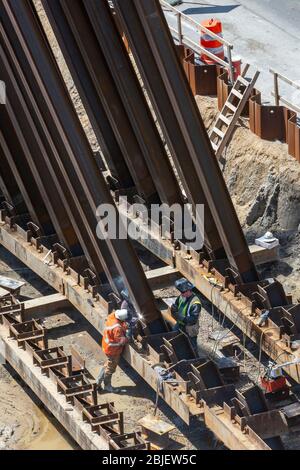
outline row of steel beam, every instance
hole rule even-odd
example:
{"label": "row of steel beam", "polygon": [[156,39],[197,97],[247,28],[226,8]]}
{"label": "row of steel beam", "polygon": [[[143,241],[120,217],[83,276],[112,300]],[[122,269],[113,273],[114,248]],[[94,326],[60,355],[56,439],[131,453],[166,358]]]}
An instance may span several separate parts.
{"label": "row of steel beam", "polygon": [[[185,199],[180,188],[180,182],[191,205],[205,204],[205,254],[214,260],[225,260],[235,270],[237,282],[249,282],[259,280],[231,200],[194,99],[177,56],[175,48],[158,0],[115,0],[113,11],[106,0],[41,0],[99,143],[104,162],[119,189],[138,195],[148,204],[155,202],[184,204]],[[96,208],[102,204],[115,204],[109,187],[99,167],[78,117],[32,0],[1,0],[0,49],[1,79],[5,81],[7,90],[7,104],[0,107],[0,189],[5,198],[17,215],[29,214],[29,218],[38,226],[42,235],[56,235],[57,241],[67,249],[72,257],[85,256],[100,283],[107,280],[115,292],[126,286],[137,308],[152,332],[164,331],[165,327],[137,256],[130,241],[126,239],[98,239],[96,232]],[[171,162],[145,95],[122,39],[122,30],[126,34],[147,94],[172,158]]]}

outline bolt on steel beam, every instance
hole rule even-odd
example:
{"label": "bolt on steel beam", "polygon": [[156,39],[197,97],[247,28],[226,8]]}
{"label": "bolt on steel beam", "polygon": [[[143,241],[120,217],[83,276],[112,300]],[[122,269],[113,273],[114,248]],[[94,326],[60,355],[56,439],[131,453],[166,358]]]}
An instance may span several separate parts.
{"label": "bolt on steel beam", "polygon": [[[64,175],[66,183],[73,191],[79,206],[82,223],[87,223],[91,239],[108,278],[113,283],[111,269],[114,263],[124,282],[137,308],[150,328],[161,331],[166,328],[159,311],[156,306],[153,294],[149,286],[144,272],[131,243],[127,238],[112,238],[100,239],[96,233],[97,218],[96,213],[98,207],[103,204],[108,204],[111,208],[115,207],[113,200],[105,181],[97,166],[90,147],[56,63],[55,59],[43,32],[32,2],[15,0],[3,0],[1,4],[1,11],[4,24],[10,25],[11,32],[14,39],[20,42],[19,46],[31,56],[31,69],[39,76],[40,93],[47,92],[48,96],[48,105],[61,125],[60,130],[65,146],[69,149],[60,162],[64,169]],[[117,230],[122,223],[117,217]]]}
{"label": "bolt on steel beam", "polygon": [[46,12],[49,21],[57,39],[82,101],[91,123],[101,149],[103,155],[112,176],[117,179],[121,188],[128,188],[133,187],[134,183],[123,155],[122,151],[98,94],[97,90],[82,57],[71,30],[66,19],[60,2],[54,1],[43,0],[42,4]]}
{"label": "bolt on steel beam", "polygon": [[[106,0],[87,0],[83,2],[91,24],[98,41],[99,48],[102,52],[104,56],[120,95],[123,103],[133,127],[158,193],[162,202],[169,205],[182,202],[182,194],[169,159],[154,121],[142,89],[122,39],[110,12],[110,8]],[[62,5],[68,6],[69,10],[73,12],[74,4],[79,0],[63,0]]]}
{"label": "bolt on steel beam", "polygon": [[18,123],[20,143],[24,151],[23,155],[31,169],[32,173],[39,188],[42,197],[58,237],[74,256],[82,254],[82,250],[58,192],[54,190],[55,186],[55,175],[49,171],[45,161],[47,158],[46,151],[41,138],[35,125],[31,114],[23,97],[24,90],[19,89],[16,79],[16,74],[11,67],[1,45],[0,46],[0,61],[7,88],[7,92],[10,99],[11,106],[9,111],[14,114],[11,118],[11,122]]}
{"label": "bolt on steel beam", "polygon": [[226,254],[214,221],[205,195],[202,189],[180,125],[177,119],[163,80],[156,62],[153,56],[150,45],[132,0],[115,0],[114,5],[116,12],[129,43],[143,81],[161,127],[165,136],[183,186],[189,200],[195,209],[196,204],[204,204],[204,217],[205,245],[213,259],[218,259],[226,258]]}
{"label": "bolt on steel beam", "polygon": [[[96,95],[96,99],[104,109],[123,155],[138,193],[148,202],[157,202],[158,198],[154,183],[146,164],[140,147],[133,130],[114,82],[87,17],[82,5],[77,2],[72,2],[70,10],[60,1],[59,5],[65,7],[58,19],[56,17],[59,2],[43,2],[47,12],[51,10],[48,20],[52,21],[55,13],[55,23],[64,24],[57,37],[66,61],[72,74],[79,91],[83,91],[82,97],[88,93],[87,86],[89,82]],[[89,77],[89,81],[84,83],[84,90],[81,82],[85,76]]]}
{"label": "bolt on steel beam", "polygon": [[232,267],[238,270],[242,282],[258,281],[258,275],[252,259],[241,227],[217,160],[215,156],[203,122],[177,54],[169,28],[158,0],[132,0],[144,29],[149,42],[158,67],[162,76],[176,115],[181,127],[202,188],[206,197],[229,261]]}

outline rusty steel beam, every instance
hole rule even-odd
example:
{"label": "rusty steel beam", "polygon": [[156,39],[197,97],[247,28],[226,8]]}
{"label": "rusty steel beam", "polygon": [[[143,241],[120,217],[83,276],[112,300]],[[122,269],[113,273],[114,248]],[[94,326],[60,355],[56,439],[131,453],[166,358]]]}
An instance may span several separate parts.
{"label": "rusty steel beam", "polygon": [[40,228],[45,235],[49,235],[54,233],[54,229],[50,219],[49,214],[45,206],[40,192],[35,181],[30,167],[27,163],[25,156],[25,150],[23,146],[22,135],[21,129],[13,114],[10,102],[10,97],[7,95],[6,105],[0,107],[0,120],[2,123],[0,134],[0,145],[2,150],[2,154],[5,158],[6,163],[8,164],[16,180],[24,201],[32,219]]}
{"label": "rusty steel beam", "polygon": [[[101,239],[96,235],[97,218],[96,213],[98,207],[103,204],[109,204],[111,208],[115,207],[114,202],[104,179],[97,166],[90,147],[56,63],[54,56],[47,42],[33,5],[30,1],[3,0],[1,5],[3,22],[10,30],[15,47],[19,46],[31,59],[30,66],[40,85],[39,93],[47,93],[48,100],[47,104],[53,115],[61,126],[60,133],[65,146],[68,150],[61,159],[60,163],[63,167],[66,184],[71,188],[79,206],[82,224],[86,223],[89,230],[91,240],[107,276],[113,284],[117,281],[112,278],[112,263],[114,263],[136,306],[147,324],[155,331],[164,330],[165,326],[160,313],[156,306],[154,297],[139,261],[129,240],[120,238],[115,239],[111,238]],[[117,217],[118,228],[120,222]]]}
{"label": "rusty steel beam", "polygon": [[10,203],[15,209],[17,214],[21,215],[27,212],[26,204],[25,203],[23,197],[10,166],[9,165],[4,152],[0,144],[0,190],[6,201]]}
{"label": "rusty steel beam", "polygon": [[[87,0],[83,2],[98,41],[98,45],[104,56],[122,100],[125,108],[133,127],[158,193],[162,202],[169,205],[182,202],[182,194],[166,151],[164,147],[138,79],[110,11],[110,8],[106,0]],[[62,5],[67,7],[70,13],[74,13],[74,4],[78,3],[78,0],[62,0]],[[77,21],[78,27],[80,18],[78,17],[73,20]]]}
{"label": "rusty steel beam", "polygon": [[[63,3],[53,2],[42,2],[49,14],[49,18],[54,28],[54,14],[55,16],[56,32],[60,24],[60,32],[57,36],[61,48],[79,91],[84,99],[93,100],[94,106],[99,103],[104,109],[123,155],[137,191],[147,202],[158,201],[158,198],[154,183],[146,164],[142,152],[131,125],[102,53],[99,47],[91,26],[80,3],[72,1],[71,10],[59,11]],[[91,90],[87,89],[90,83],[96,96],[90,96]],[[97,113],[96,120],[100,119]]]}
{"label": "rusty steel beam", "polygon": [[91,123],[101,149],[101,151],[112,176],[117,179],[121,188],[129,188],[134,186],[134,183],[123,155],[122,150],[116,137],[104,107],[99,97],[97,88],[84,62],[84,60],[74,38],[59,1],[54,1],[43,0],[42,3],[59,44],[80,96]]}
{"label": "rusty steel beam", "polygon": [[195,209],[196,204],[204,204],[204,215],[205,245],[212,259],[222,259],[227,257],[224,249],[213,218],[205,195],[202,189],[188,148],[185,141],[181,126],[176,118],[173,107],[153,54],[142,24],[136,10],[135,6],[131,0],[115,0],[114,5],[133,54],[143,81],[150,98],[164,135],[166,139],[180,177],[189,200]]}
{"label": "rusty steel beam", "polygon": [[58,237],[74,256],[83,254],[73,228],[58,192],[54,190],[55,186],[55,174],[49,171],[48,167],[44,163],[47,158],[46,151],[41,138],[35,125],[31,114],[23,97],[24,90],[19,89],[16,79],[16,73],[11,68],[2,46],[0,44],[0,61],[2,68],[2,72],[6,83],[7,91],[10,101],[10,105],[7,110],[10,117],[11,122],[18,123],[20,144],[24,152],[22,157],[27,161],[48,211]]}
{"label": "rusty steel beam", "polygon": [[227,188],[212,148],[203,122],[177,54],[167,23],[158,0],[132,0],[135,6],[162,77],[178,121],[180,125],[200,183],[208,202],[209,206],[231,266],[237,270],[240,276],[240,282],[258,281],[258,275],[253,262],[243,233]]}
{"label": "rusty steel beam", "polygon": [[[81,246],[85,248],[85,254],[92,268],[99,274],[103,271],[101,263],[97,263],[97,258],[92,250],[91,244],[88,244],[89,234],[85,224],[82,223],[77,206],[76,201],[73,201],[72,194],[67,188],[58,160],[58,154],[64,153],[64,142],[57,138],[56,132],[59,132],[54,125],[52,121],[52,116],[48,109],[47,102],[43,98],[38,80],[31,70],[31,63],[20,52],[17,58],[2,26],[0,24],[1,41],[9,59],[14,75],[21,88],[29,110],[45,146],[47,153],[40,153],[40,159],[48,169],[54,176],[54,180],[55,186],[51,189],[57,191],[72,223]],[[26,79],[18,62],[18,58],[23,65],[23,69],[26,75]],[[17,44],[17,39],[15,38],[14,44]],[[66,234],[65,237],[70,237],[70,234]]]}
{"label": "rusty steel beam", "polygon": [[[103,268],[96,250],[91,240],[89,225],[82,211],[80,211],[80,204],[71,185],[66,183],[66,178],[69,173],[74,173],[72,163],[65,171],[62,163],[62,159],[68,160],[68,156],[69,148],[62,129],[58,116],[51,106],[51,102],[37,69],[35,66],[30,53],[22,39],[22,36],[10,12],[9,11],[7,16],[3,7],[2,11],[3,25],[0,25],[0,32],[1,42],[7,54],[10,58],[10,63],[13,68],[15,76],[23,80],[22,89],[29,109],[45,146],[47,150],[47,154],[41,154],[40,159],[46,157],[44,163],[55,175],[55,188],[63,202],[85,255],[91,267],[99,276],[103,273]],[[111,260],[111,270],[112,274],[118,275],[116,270]],[[78,180],[76,185],[80,188]]]}

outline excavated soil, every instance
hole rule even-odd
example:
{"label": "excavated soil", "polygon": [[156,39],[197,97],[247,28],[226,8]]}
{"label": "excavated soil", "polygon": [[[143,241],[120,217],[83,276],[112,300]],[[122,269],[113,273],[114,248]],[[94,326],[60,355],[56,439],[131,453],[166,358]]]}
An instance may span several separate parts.
{"label": "excavated soil", "polygon": [[[299,233],[300,215],[300,164],[292,157],[288,153],[287,145],[281,142],[272,142],[261,139],[250,131],[248,119],[241,117],[232,138],[225,152],[223,170],[224,177],[244,232],[249,242],[269,231],[279,238],[281,246],[280,251],[280,261],[264,267],[261,274],[266,277],[277,277],[285,287],[286,291],[292,293],[296,301],[300,296],[300,264],[299,251],[300,237]],[[207,129],[211,128],[217,115],[217,98],[197,96],[196,100]]]}

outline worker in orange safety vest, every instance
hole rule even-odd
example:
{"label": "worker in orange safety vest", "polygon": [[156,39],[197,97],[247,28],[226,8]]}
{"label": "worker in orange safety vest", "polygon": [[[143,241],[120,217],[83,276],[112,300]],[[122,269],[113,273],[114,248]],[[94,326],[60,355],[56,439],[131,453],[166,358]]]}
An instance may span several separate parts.
{"label": "worker in orange safety vest", "polygon": [[99,374],[97,381],[98,388],[103,384],[103,390],[110,392],[116,390],[112,387],[111,382],[112,376],[115,371],[118,364],[125,345],[129,341],[128,332],[128,325],[126,321],[128,318],[128,313],[127,309],[120,309],[109,314],[106,320],[102,341],[102,347],[107,359]]}

